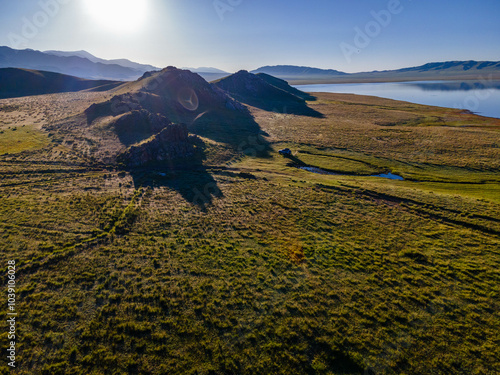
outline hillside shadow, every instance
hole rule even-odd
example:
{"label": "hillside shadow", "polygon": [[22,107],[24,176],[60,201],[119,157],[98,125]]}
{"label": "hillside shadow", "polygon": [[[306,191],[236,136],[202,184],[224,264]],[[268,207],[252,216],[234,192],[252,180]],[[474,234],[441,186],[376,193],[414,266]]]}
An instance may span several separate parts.
{"label": "hillside shadow", "polygon": [[307,101],[317,101],[317,97],[312,95],[309,93],[299,91],[299,93],[295,94],[297,96]]}
{"label": "hillside shadow", "polygon": [[138,168],[129,170],[130,175],[132,176],[135,189],[148,187],[153,188],[165,187],[177,191],[186,202],[204,211],[212,204],[214,198],[222,198],[223,195],[212,175],[203,166],[184,166],[184,168],[164,168],[158,167]]}
{"label": "hillside shadow", "polygon": [[[131,174],[135,188],[146,187],[156,188],[165,187],[177,191],[186,201],[204,211],[212,204],[214,198],[222,198],[223,195],[211,173],[202,164],[206,158],[207,146],[199,137],[191,142],[195,142],[197,153],[194,157],[187,161],[175,161],[158,163],[138,168],[128,168],[127,171]],[[189,132],[208,139],[228,145],[232,148],[235,155],[242,154],[254,157],[269,158],[272,149],[268,141],[264,138],[267,134],[263,131],[250,113],[246,111],[239,111],[229,110],[227,111],[209,111],[197,116],[196,120],[188,126]]]}
{"label": "hillside shadow", "polygon": [[317,118],[326,118],[323,114],[309,107],[306,102],[301,100],[293,101],[287,101],[265,100],[260,99],[256,98],[238,98],[239,101],[245,104],[267,111],[272,112],[285,113],[293,115],[303,116]]}
{"label": "hillside shadow", "polygon": [[207,111],[196,119],[192,124],[188,126],[190,132],[217,142],[223,143],[230,146],[237,152],[256,157],[269,157],[272,149],[269,143],[264,137],[267,135],[249,112],[235,111]]}
{"label": "hillside shadow", "polygon": [[206,158],[206,146],[200,138],[195,138],[191,140],[197,151],[194,156],[187,160],[175,160],[151,163],[145,166],[127,169],[133,179],[134,187],[136,189],[143,187],[157,188],[164,187],[177,191],[187,202],[203,211],[205,211],[212,203],[214,197],[221,198],[223,195],[211,173],[201,164]]}

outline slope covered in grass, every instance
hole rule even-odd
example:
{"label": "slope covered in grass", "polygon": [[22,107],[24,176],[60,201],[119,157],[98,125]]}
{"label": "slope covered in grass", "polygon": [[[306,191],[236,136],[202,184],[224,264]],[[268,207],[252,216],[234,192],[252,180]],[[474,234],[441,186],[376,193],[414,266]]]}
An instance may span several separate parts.
{"label": "slope covered in grass", "polygon": [[[202,168],[125,171],[90,163],[56,139],[46,149],[0,156],[0,243],[3,259],[16,259],[19,319],[18,374],[166,374],[490,374],[499,369],[499,288],[500,238],[499,121],[451,110],[367,97],[318,93],[316,101],[306,103],[323,117],[313,117],[249,107],[259,133],[243,132],[249,127],[237,116],[222,121],[205,115],[191,124],[190,131],[198,134],[203,155]],[[276,152],[290,146],[296,159],[308,165],[336,170],[339,175],[322,175],[300,170]],[[366,176],[375,171],[400,173],[405,182]],[[20,114],[28,102],[18,102]],[[2,361],[0,373],[9,371]]]}
{"label": "slope covered in grass", "polygon": [[62,74],[50,72],[15,68],[2,68],[0,71],[0,98],[8,98],[66,92],[74,92],[89,89],[104,91],[121,85],[124,82],[119,82],[107,80],[90,80]]}

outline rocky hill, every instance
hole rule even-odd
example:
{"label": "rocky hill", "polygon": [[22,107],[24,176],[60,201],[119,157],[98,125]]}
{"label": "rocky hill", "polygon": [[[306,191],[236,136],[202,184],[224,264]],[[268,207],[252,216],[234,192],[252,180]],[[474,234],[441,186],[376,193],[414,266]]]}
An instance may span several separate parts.
{"label": "rocky hill", "polygon": [[162,164],[174,169],[189,162],[191,158],[195,155],[195,149],[193,145],[196,138],[188,135],[188,130],[186,124],[170,124],[149,139],[139,144],[130,147],[118,156],[117,160],[129,167],[135,168],[147,165]]}
{"label": "rocky hill", "polygon": [[243,102],[262,101],[270,100],[275,101],[280,101],[301,102],[303,99],[271,84],[257,75],[247,72],[249,71],[242,70],[230,76],[214,82],[213,85],[223,90],[228,92],[236,98]]}
{"label": "rocky hill", "polygon": [[[233,119],[239,124],[252,121],[247,109],[221,89],[208,83],[197,74],[172,67],[168,67],[158,72],[148,72],[136,81],[124,84],[111,91],[114,95],[111,99],[93,104],[78,116],[54,125],[49,130],[57,132],[65,144],[69,145],[81,155],[100,163],[113,164],[118,163],[133,168],[160,163],[167,167],[184,162],[192,162],[195,149],[196,138],[188,136],[188,132],[203,133],[204,130],[210,132],[218,125],[217,136],[234,132],[231,128]],[[252,127],[252,135],[258,130]]]}
{"label": "rocky hill", "polygon": [[200,76],[187,70],[183,70],[172,67],[168,67],[158,72],[148,72],[136,81],[124,84],[115,91],[116,95],[109,101],[92,106],[87,112],[91,119],[100,116],[121,114],[133,110],[146,109],[154,113],[160,113],[168,117],[174,122],[179,122],[189,123],[201,113],[208,111],[214,111],[227,109],[244,111],[244,107],[218,88],[208,83]]}
{"label": "rocky hill", "polygon": [[230,76],[214,82],[213,85],[227,92],[238,101],[259,108],[270,111],[281,112],[312,116],[320,116],[317,112],[311,110],[306,103],[305,98],[312,99],[309,95],[293,88],[284,81],[276,79],[268,75],[260,76],[242,70]]}

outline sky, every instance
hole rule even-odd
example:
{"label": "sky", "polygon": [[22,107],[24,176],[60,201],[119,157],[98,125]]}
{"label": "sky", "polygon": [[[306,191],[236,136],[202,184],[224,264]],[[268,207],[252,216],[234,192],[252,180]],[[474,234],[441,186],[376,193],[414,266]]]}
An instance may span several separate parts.
{"label": "sky", "polygon": [[179,67],[215,67],[230,72],[242,69],[252,70],[265,65],[299,65],[353,72],[394,69],[420,65],[430,62],[457,60],[500,61],[500,0],[21,0],[0,0],[0,45],[20,49],[75,51],[84,50],[104,59],[124,58],[161,67],[171,65]]}

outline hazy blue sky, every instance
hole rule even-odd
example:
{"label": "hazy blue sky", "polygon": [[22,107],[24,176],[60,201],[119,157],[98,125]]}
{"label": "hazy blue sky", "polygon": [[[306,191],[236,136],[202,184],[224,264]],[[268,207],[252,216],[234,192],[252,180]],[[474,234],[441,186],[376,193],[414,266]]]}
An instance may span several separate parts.
{"label": "hazy blue sky", "polygon": [[124,58],[160,66],[213,66],[229,71],[256,68],[263,65],[292,64],[336,69],[349,72],[398,68],[419,65],[427,62],[454,60],[500,60],[500,0],[233,0],[0,0],[0,44],[16,48],[71,50],[86,50],[102,58]]}

